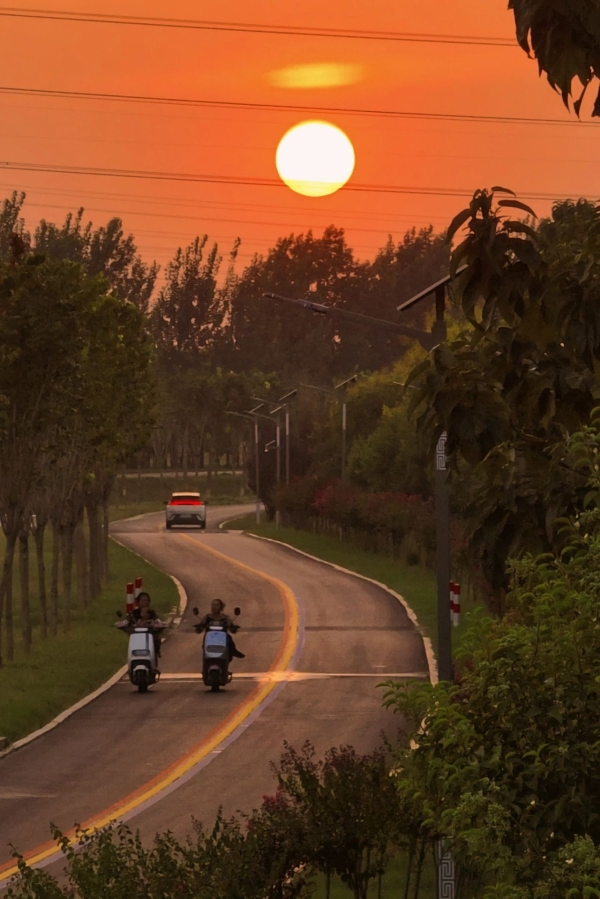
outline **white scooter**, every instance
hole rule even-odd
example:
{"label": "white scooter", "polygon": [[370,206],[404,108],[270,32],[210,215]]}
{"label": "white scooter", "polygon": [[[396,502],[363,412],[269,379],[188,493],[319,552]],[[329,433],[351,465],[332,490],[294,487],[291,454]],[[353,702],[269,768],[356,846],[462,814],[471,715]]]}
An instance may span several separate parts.
{"label": "white scooter", "polygon": [[[155,645],[153,633],[165,629],[169,626],[157,620],[150,626],[132,624],[131,619],[127,618],[116,623],[116,627],[129,635],[128,656],[128,675],[131,683],[137,687],[139,693],[146,693],[149,687],[158,682],[160,678],[160,672],[157,665]],[[117,612],[117,617],[122,618],[122,613]]]}

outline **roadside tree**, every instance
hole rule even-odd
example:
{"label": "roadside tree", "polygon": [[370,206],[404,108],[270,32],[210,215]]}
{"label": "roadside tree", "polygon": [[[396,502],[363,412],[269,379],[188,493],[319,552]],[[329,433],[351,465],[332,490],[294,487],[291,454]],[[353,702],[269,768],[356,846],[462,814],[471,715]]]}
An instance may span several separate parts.
{"label": "roadside tree", "polygon": [[[544,72],[552,88],[561,94],[564,103],[567,107],[574,93],[574,82],[578,81],[581,87],[578,98],[573,101],[573,110],[579,115],[583,98],[589,86],[600,78],[600,22],[596,4],[587,0],[509,0],[509,9],[513,10],[519,44],[528,55],[533,55],[537,61],[540,73]],[[592,110],[592,116],[600,116],[600,91]]]}

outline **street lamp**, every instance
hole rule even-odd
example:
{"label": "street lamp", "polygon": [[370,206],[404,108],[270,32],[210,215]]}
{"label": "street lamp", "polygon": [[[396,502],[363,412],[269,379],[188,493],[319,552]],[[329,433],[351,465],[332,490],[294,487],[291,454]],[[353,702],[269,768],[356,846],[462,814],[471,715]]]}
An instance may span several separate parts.
{"label": "street lamp", "polygon": [[[453,681],[450,617],[448,613],[450,568],[449,533],[449,507],[446,474],[446,433],[440,436],[436,450],[436,531],[437,537],[436,558],[437,580],[438,675],[441,681]],[[404,312],[433,293],[436,301],[436,318],[429,332],[392,322],[303,299],[285,297],[277,294],[265,293],[263,297],[295,305],[332,318],[341,318],[363,325],[367,325],[415,338],[428,353],[446,337],[446,327],[444,319],[446,288],[453,278],[465,271],[468,266],[461,266],[455,274],[442,279],[397,307],[399,312]]]}
{"label": "street lamp", "polygon": [[[275,418],[276,426],[276,445],[277,451],[276,464],[277,468],[276,473],[276,477],[277,485],[280,486],[281,476],[281,423],[279,415]],[[257,410],[266,405],[278,407],[269,411],[269,415],[274,415],[282,409],[278,402],[252,397],[250,398],[261,404],[253,410],[250,410],[252,414]],[[279,526],[279,512],[277,509],[276,514],[276,526]],[[262,416],[266,418],[269,416]]]}
{"label": "street lamp", "polygon": [[273,410],[271,414],[275,414],[283,408],[285,415],[286,455],[286,486],[289,486],[290,480],[290,429],[289,400],[297,395],[297,388],[280,397],[278,402],[282,404],[282,405]]}
{"label": "street lamp", "polygon": [[[276,466],[276,478],[278,486],[280,482],[281,463],[280,458],[280,423],[278,418],[274,419],[264,414],[258,412],[257,410],[263,407],[268,401],[261,400],[259,406],[252,408],[247,414],[251,415],[256,417],[256,423],[258,424],[257,419],[261,418],[268,421],[272,424],[276,423],[276,441],[273,441],[265,446],[265,451],[268,451],[266,447],[275,443],[277,447]],[[280,520],[279,510],[276,509],[276,527],[279,527]]]}
{"label": "street lamp", "polygon": [[242,413],[238,413],[233,411],[226,411],[225,414],[242,418],[250,421],[254,423],[255,463],[255,479],[256,501],[256,506],[255,510],[256,516],[256,521],[257,525],[260,525],[260,502],[259,491],[260,487],[259,476],[259,457],[258,444],[259,440],[258,427],[258,422],[256,418],[250,415]]}
{"label": "street lamp", "polygon": [[[347,405],[344,390],[342,405],[342,438],[341,461],[341,475],[342,481],[345,477],[346,469],[346,447],[347,425]],[[337,385],[334,389],[324,388],[306,384],[301,384],[300,386],[310,389],[327,393],[331,395],[335,395],[335,391],[345,388],[348,384],[357,380],[358,375],[354,375]]]}

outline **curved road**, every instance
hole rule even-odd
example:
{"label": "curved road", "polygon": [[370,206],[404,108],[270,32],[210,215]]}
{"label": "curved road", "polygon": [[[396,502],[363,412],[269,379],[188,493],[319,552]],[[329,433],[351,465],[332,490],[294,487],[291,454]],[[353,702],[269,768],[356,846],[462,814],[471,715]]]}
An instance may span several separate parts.
{"label": "curved road", "polygon": [[[208,530],[164,529],[164,512],[112,524],[112,536],[182,582],[188,596],[188,607],[179,626],[171,633],[163,649],[161,682],[145,695],[139,695],[127,681],[122,681],[45,735],[0,760],[0,888],[12,866],[9,844],[42,863],[57,865],[48,847],[50,821],[67,831],[77,823],[99,824],[116,816],[131,820],[146,838],[166,829],[181,837],[190,831],[192,817],[211,825],[220,805],[226,815],[255,807],[275,787],[269,761],[279,759],[284,739],[299,748],[307,739],[321,752],[333,745],[350,744],[364,752],[379,746],[382,731],[393,737],[401,721],[382,709],[377,682],[391,674],[427,680],[427,664],[422,642],[399,602],[382,589],[274,544],[218,529],[219,524],[248,511],[248,506],[209,508]],[[199,679],[201,640],[192,629],[194,605],[205,609],[215,595],[225,599],[229,613],[236,604],[243,610],[236,642],[247,658],[233,661],[234,681],[220,694],[211,694]]]}

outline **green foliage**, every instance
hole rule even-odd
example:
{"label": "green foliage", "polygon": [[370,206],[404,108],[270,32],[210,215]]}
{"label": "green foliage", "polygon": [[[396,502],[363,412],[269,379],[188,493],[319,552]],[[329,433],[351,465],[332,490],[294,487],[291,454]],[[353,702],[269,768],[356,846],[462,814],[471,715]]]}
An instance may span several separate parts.
{"label": "green foliage", "polygon": [[28,248],[30,239],[25,227],[25,221],[21,214],[25,199],[25,193],[13,191],[10,197],[4,199],[0,207],[0,263],[7,262]]}
{"label": "green foliage", "polygon": [[102,275],[106,278],[111,288],[123,299],[131,302],[144,312],[148,311],[150,298],[154,290],[159,269],[155,262],[148,266],[142,260],[138,252],[132,235],[125,236],[120,218],[114,218],[94,231],[91,222],[83,226],[83,207],[75,215],[68,213],[62,226],[58,226],[43,219],[35,231],[32,243],[36,252],[53,261],[68,261],[80,263],[91,277]]}
{"label": "green foliage", "polygon": [[[184,251],[180,247],[166,269],[166,284],[160,291],[152,312],[152,323],[157,342],[163,354],[192,355],[207,351],[221,336],[227,307],[219,293],[216,282],[221,262],[217,244],[213,244],[205,255],[209,235],[205,235],[201,238],[197,237]],[[237,253],[237,243],[231,255],[234,260]]]}
{"label": "green foliage", "polygon": [[234,366],[246,368],[255,367],[268,346],[272,368],[280,372],[284,382],[326,378],[334,369],[334,359],[337,351],[336,326],[322,317],[314,318],[299,310],[263,299],[262,294],[270,292],[292,297],[310,296],[330,305],[337,305],[348,290],[352,290],[359,277],[359,269],[346,242],[343,230],[330,226],[319,239],[310,231],[305,235],[282,237],[264,258],[257,255],[233,286],[230,300]]}
{"label": "green foliage", "polygon": [[468,232],[453,254],[452,271],[466,263],[467,269],[455,280],[458,301],[471,326],[433,351],[432,356],[414,369],[410,378],[417,386],[411,408],[419,410],[419,433],[428,438],[431,451],[441,430],[448,431],[447,448],[473,547],[482,562],[487,579],[498,592],[506,587],[505,565],[509,554],[546,551],[555,546],[553,523],[559,516],[571,514],[582,497],[583,481],[562,459],[563,438],[585,424],[600,395],[597,378],[600,367],[600,319],[599,216],[592,204],[556,203],[551,220],[541,224],[538,235],[527,226],[504,217],[513,200],[495,202],[497,192],[477,191],[468,209],[456,219],[450,234],[466,223]]}
{"label": "green foliage", "polygon": [[[397,783],[401,800],[417,804],[422,820],[434,833],[449,836],[464,881],[478,895],[474,885],[479,877],[506,887],[489,895],[518,897],[558,896],[551,865],[562,866],[568,888],[578,889],[580,870],[573,880],[565,872],[564,848],[578,838],[589,838],[577,844],[582,848],[600,844],[598,755],[600,744],[600,682],[596,671],[600,652],[600,621],[597,604],[600,566],[600,531],[598,511],[594,506],[583,524],[581,516],[563,524],[568,540],[561,557],[527,557],[513,564],[507,616],[502,620],[487,619],[477,622],[458,652],[458,683],[411,689],[389,683],[384,703],[412,721],[415,750],[397,750]],[[569,449],[582,466],[591,469],[597,486],[598,427],[574,436]]]}
{"label": "green foliage", "polygon": [[360,756],[350,747],[329,750],[321,761],[317,759],[314,748],[308,742],[299,752],[287,745],[279,765],[274,768],[284,800],[290,800],[303,820],[306,859],[324,873],[335,873],[351,888],[356,899],[366,899],[369,882],[385,868],[393,841],[397,840],[401,827],[393,784],[385,757],[381,752]]}
{"label": "green foliage", "polygon": [[[561,94],[564,104],[568,107],[573,91],[573,81],[578,80],[584,89],[573,105],[575,112],[579,115],[583,97],[589,85],[600,76],[600,19],[596,3],[589,0],[509,0],[509,7],[514,13],[518,41],[523,50],[537,59],[540,73],[545,72],[550,85]],[[591,115],[600,115],[600,92]]]}

